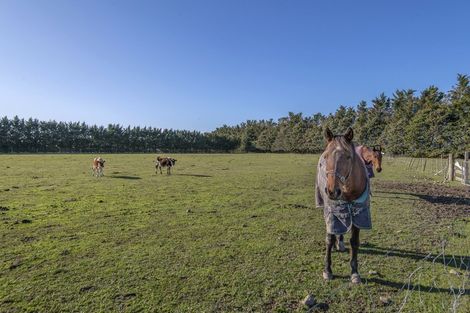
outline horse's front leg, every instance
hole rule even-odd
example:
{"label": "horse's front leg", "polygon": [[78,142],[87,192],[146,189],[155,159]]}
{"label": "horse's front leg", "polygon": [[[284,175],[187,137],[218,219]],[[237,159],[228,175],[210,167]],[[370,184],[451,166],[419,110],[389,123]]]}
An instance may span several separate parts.
{"label": "horse's front leg", "polygon": [[331,260],[331,254],[332,248],[336,240],[336,236],[333,234],[327,234],[326,237],[326,248],[325,263],[325,267],[323,273],[323,278],[326,280],[331,280],[333,277],[331,266],[332,261]]}
{"label": "horse's front leg", "polygon": [[344,243],[344,235],[339,235],[341,236],[337,237],[336,244],[336,249],[341,252],[347,251],[346,250]]}
{"label": "horse's front leg", "polygon": [[353,224],[351,231],[351,237],[350,241],[351,247],[350,259],[351,271],[351,282],[355,284],[357,284],[361,282],[361,280],[360,276],[358,272],[358,261],[357,259],[360,242],[359,239],[360,229],[356,227]]}

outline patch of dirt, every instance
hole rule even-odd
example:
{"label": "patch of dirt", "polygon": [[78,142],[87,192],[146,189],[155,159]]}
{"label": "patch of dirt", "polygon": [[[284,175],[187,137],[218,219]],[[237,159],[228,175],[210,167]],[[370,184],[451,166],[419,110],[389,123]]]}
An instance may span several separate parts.
{"label": "patch of dirt", "polygon": [[446,185],[434,183],[404,183],[398,182],[376,181],[373,187],[376,192],[406,195],[418,197],[420,200],[416,201],[417,211],[422,213],[429,214],[438,219],[443,218],[466,218],[470,217],[470,188],[466,187],[451,187]]}
{"label": "patch of dirt", "polygon": [[22,259],[20,257],[16,257],[15,259],[10,266],[9,269],[12,270],[18,267],[22,264]]}
{"label": "patch of dirt", "polygon": [[31,242],[36,240],[36,238],[32,236],[29,236],[25,237],[22,239],[20,240],[24,243],[26,243]]}
{"label": "patch of dirt", "polygon": [[94,286],[85,286],[79,289],[80,293],[89,292],[93,291],[97,288]]}
{"label": "patch of dirt", "polygon": [[56,270],[52,273],[55,275],[58,275],[63,273],[67,273],[69,271],[66,269],[60,268]]}
{"label": "patch of dirt", "polygon": [[70,254],[70,251],[67,249],[63,250],[60,254],[61,256],[65,256]]}
{"label": "patch of dirt", "polygon": [[117,295],[114,297],[115,301],[126,301],[131,299],[135,297],[136,297],[136,293],[126,293],[128,294],[123,294]]}

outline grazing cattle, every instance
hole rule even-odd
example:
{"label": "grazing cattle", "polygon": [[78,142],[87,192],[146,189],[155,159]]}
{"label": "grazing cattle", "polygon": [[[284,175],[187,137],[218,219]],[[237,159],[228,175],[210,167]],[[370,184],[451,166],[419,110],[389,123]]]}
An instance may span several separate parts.
{"label": "grazing cattle", "polygon": [[156,174],[158,174],[158,170],[160,170],[161,175],[162,173],[162,168],[165,167],[167,168],[167,175],[170,175],[171,173],[171,168],[176,165],[175,164],[177,160],[173,158],[167,157],[163,157],[157,156],[156,163]]}
{"label": "grazing cattle", "polygon": [[105,175],[103,173],[103,172],[105,160],[100,157],[96,157],[98,158],[94,158],[93,163],[92,169],[93,171],[92,175],[98,177]]}

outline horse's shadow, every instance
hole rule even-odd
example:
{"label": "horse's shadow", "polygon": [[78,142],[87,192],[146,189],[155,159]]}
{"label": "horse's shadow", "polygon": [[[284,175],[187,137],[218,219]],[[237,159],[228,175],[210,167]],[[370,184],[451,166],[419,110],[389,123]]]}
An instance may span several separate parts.
{"label": "horse's shadow", "polygon": [[199,174],[190,174],[178,173],[173,175],[178,176],[188,176],[193,177],[208,178],[212,177],[211,175]]}
{"label": "horse's shadow", "polygon": [[[470,289],[459,290],[456,288],[454,289],[437,287],[435,286],[428,286],[409,282],[399,282],[383,279],[379,277],[369,277],[367,278],[363,278],[363,282],[366,284],[371,282],[385,286],[390,287],[397,290],[405,290],[403,289],[412,290],[418,290],[422,292],[431,293],[449,293],[447,294],[457,293],[461,292],[462,295],[470,295]],[[334,274],[333,277],[336,279],[340,279],[346,282],[350,280],[350,276]]]}
{"label": "horse's shadow", "polygon": [[428,254],[400,249],[392,248],[385,248],[379,247],[373,244],[369,243],[360,247],[360,253],[374,255],[392,256],[397,257],[406,258],[419,261],[425,261],[435,263],[465,271],[466,270],[470,269],[470,255],[447,255],[444,253],[438,254],[434,254],[430,253]]}
{"label": "horse's shadow", "polygon": [[[453,204],[466,205],[470,205],[470,197],[466,197],[462,196],[461,197],[453,195],[432,195],[426,194],[412,193],[392,191],[387,191],[379,190],[375,193],[382,194],[388,194],[405,195],[417,197],[430,203],[435,204]],[[396,198],[406,200],[413,200],[411,199],[394,197],[392,198]],[[376,196],[380,197],[387,198],[389,197],[376,195]]]}
{"label": "horse's shadow", "polygon": [[113,178],[122,179],[137,180],[142,178],[138,176],[121,175],[113,175],[108,177]]}
{"label": "horse's shadow", "polygon": [[470,295],[470,289],[458,289],[458,287],[454,289],[448,288],[443,288],[432,286],[427,286],[420,284],[405,283],[395,282],[378,278],[368,278],[367,281],[386,286],[399,290],[405,289],[408,290],[418,290],[422,292],[431,293],[445,293],[452,294],[454,293],[464,295]]}
{"label": "horse's shadow", "polygon": [[[369,243],[360,248],[360,253],[364,254],[375,255],[391,256],[411,259],[414,260],[431,262],[435,264],[441,264],[447,267],[451,267],[463,271],[468,271],[470,268],[470,256],[454,255],[446,255],[445,253],[437,254],[428,254],[400,249],[388,248],[382,248]],[[393,288],[399,290],[405,289],[410,290],[418,290],[429,293],[460,293],[463,295],[470,295],[470,289],[464,289],[460,290],[448,288],[442,288],[434,286],[427,286],[420,284],[414,284],[410,281],[409,283],[397,282],[387,280],[377,277],[367,278],[367,281],[372,282]],[[461,273],[458,275],[468,275],[468,273]],[[456,275],[454,274],[449,274],[450,275]]]}

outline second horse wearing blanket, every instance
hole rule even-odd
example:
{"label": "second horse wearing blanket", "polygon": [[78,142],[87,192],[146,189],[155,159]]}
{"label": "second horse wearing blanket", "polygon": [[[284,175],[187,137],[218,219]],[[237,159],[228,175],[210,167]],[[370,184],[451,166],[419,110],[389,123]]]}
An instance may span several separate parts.
{"label": "second horse wearing blanket", "polygon": [[374,168],[379,174],[382,170],[382,150],[380,145],[373,146],[372,148],[364,145],[356,146],[356,151],[361,157],[365,164],[369,178],[374,178]]}
{"label": "second horse wearing blanket", "polygon": [[369,181],[364,164],[356,152],[353,142],[353,131],[350,127],[344,135],[334,135],[327,127],[324,134],[327,142],[326,148],[320,157],[317,170],[316,195],[316,205],[323,208],[324,217],[326,225],[326,246],[325,265],[323,273],[323,278],[330,281],[333,277],[331,262],[331,252],[337,237],[351,231],[351,237],[350,241],[351,247],[350,253],[351,283],[360,283],[361,281],[358,271],[358,263],[359,237],[360,229],[371,229]]}

